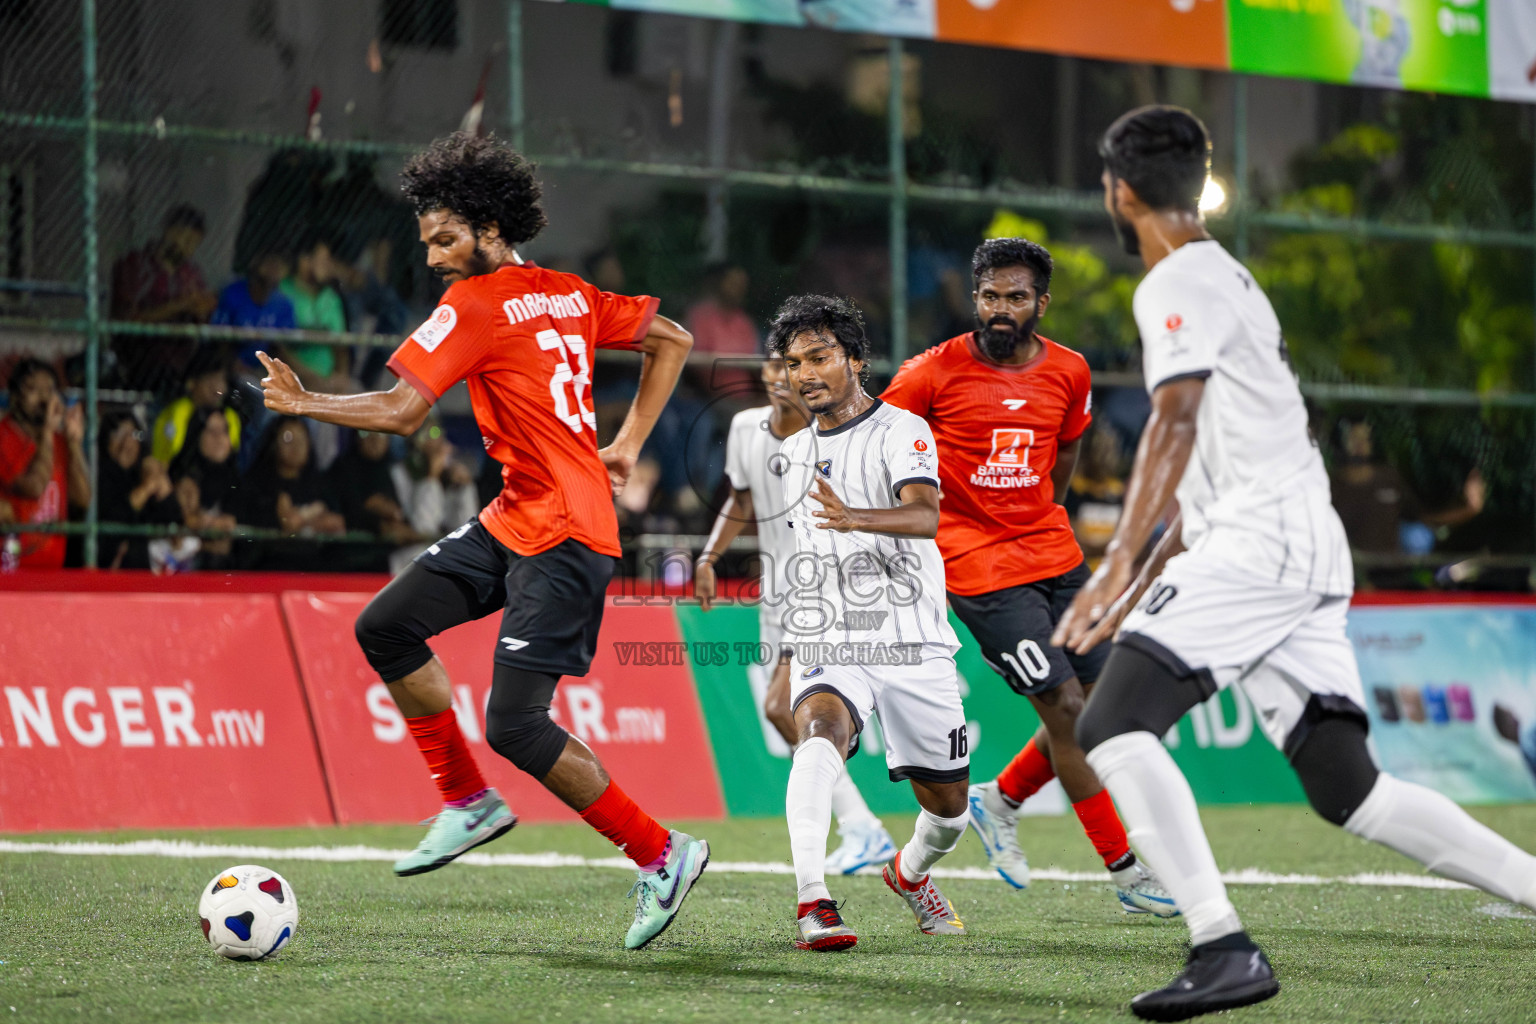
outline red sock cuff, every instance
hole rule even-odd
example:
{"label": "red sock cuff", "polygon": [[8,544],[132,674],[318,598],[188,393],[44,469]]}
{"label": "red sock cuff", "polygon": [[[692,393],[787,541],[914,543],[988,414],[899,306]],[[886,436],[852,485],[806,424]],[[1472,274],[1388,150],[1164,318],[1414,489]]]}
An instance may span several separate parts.
{"label": "red sock cuff", "polygon": [[1129,851],[1128,838],[1107,790],[1102,790],[1093,796],[1072,805],[1088,837],[1107,866],[1122,859]]}
{"label": "red sock cuff", "polygon": [[407,725],[445,802],[464,799],[486,788],[486,784],[468,747],[454,710],[450,707],[439,713],[406,719]]}
{"label": "red sock cuff", "polygon": [[642,868],[650,865],[663,855],[669,838],[669,832],[641,809],[615,782],[610,781],[609,785],[594,803],[579,813],[586,822],[625,852],[628,857]]}
{"label": "red sock cuff", "polygon": [[1050,761],[1036,746],[1033,737],[997,777],[998,789],[1014,803],[1022,803],[1056,776]]}

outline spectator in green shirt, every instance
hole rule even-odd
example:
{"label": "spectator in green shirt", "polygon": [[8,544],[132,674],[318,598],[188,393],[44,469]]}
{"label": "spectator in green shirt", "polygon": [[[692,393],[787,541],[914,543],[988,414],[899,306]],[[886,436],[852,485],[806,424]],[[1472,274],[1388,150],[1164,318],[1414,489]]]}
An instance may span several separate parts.
{"label": "spectator in green shirt", "polygon": [[[280,289],[292,302],[296,326],[300,329],[337,332],[346,332],[347,324],[343,299],[332,283],[338,278],[330,244],[321,236],[311,236],[301,246],[296,256],[293,274],[281,282]],[[287,346],[287,360],[307,385],[316,385],[328,378],[345,378],[349,371],[349,352],[345,347],[303,343]]]}

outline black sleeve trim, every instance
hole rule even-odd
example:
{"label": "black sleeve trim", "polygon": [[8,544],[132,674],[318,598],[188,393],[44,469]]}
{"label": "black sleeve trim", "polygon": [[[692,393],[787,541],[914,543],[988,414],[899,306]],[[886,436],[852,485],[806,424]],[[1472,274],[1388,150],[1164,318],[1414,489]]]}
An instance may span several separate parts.
{"label": "black sleeve trim", "polygon": [[1204,379],[1208,378],[1212,375],[1212,371],[1208,369],[1185,372],[1173,375],[1165,378],[1158,382],[1153,388],[1154,390],[1167,384],[1190,379]]}
{"label": "black sleeve trim", "polygon": [[902,479],[893,485],[893,494],[899,501],[902,488],[909,484],[916,483],[926,483],[938,488],[940,487],[939,481],[931,477],[919,476]]}

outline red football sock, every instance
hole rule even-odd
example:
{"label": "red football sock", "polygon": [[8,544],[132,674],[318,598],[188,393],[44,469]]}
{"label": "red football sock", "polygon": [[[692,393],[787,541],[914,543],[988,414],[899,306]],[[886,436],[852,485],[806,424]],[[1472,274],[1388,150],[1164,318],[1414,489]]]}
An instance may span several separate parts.
{"label": "red football sock", "polygon": [[1114,866],[1125,860],[1130,851],[1127,834],[1107,790],[1102,790],[1093,796],[1072,805],[1087,835],[1107,866]]}
{"label": "red football sock", "polygon": [[595,802],[580,813],[585,821],[626,853],[629,858],[642,868],[648,867],[661,858],[666,849],[670,833],[647,814],[614,782],[610,781],[609,785]]}
{"label": "red football sock", "polygon": [[1039,751],[1032,738],[996,778],[1000,793],[1016,804],[1021,804],[1056,776],[1049,759]]}
{"label": "red football sock", "polygon": [[445,802],[465,799],[485,789],[486,785],[470,752],[454,711],[451,707],[441,712],[405,720]]}

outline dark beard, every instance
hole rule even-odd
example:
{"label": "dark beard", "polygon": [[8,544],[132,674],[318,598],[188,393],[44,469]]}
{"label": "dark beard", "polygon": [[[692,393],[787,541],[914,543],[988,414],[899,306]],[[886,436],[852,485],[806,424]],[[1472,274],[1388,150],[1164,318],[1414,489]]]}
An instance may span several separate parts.
{"label": "dark beard", "polygon": [[1132,223],[1121,214],[1118,202],[1112,198],[1112,207],[1111,220],[1118,241],[1125,252],[1132,256],[1141,256],[1139,237]]}
{"label": "dark beard", "polygon": [[989,325],[983,325],[976,332],[978,345],[987,356],[997,362],[1005,362],[1013,357],[1020,343],[1030,338],[1033,334],[1039,320],[1038,313],[1026,319],[1013,331],[996,331]]}
{"label": "dark beard", "polygon": [[[493,272],[498,268],[478,245],[466,262],[463,274],[465,278],[488,274]],[[456,271],[452,268],[437,268],[434,273],[441,279]]]}

